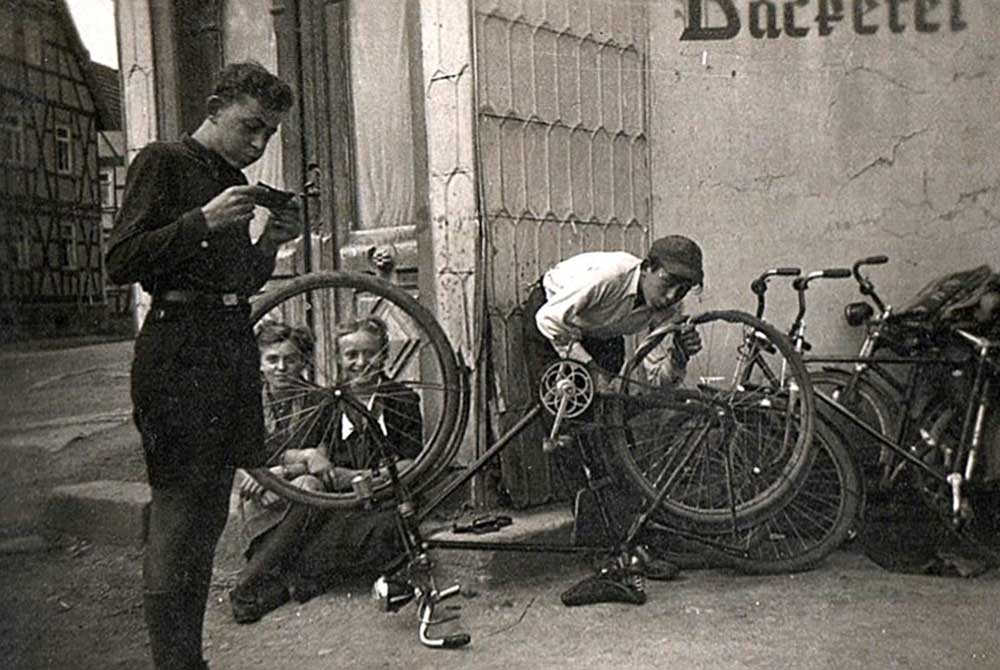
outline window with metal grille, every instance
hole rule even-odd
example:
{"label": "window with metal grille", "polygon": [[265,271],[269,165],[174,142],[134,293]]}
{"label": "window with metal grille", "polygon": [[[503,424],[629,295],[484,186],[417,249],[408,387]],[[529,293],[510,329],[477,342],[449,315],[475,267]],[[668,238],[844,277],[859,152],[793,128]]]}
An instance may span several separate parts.
{"label": "window with metal grille", "polygon": [[0,121],[0,160],[11,164],[20,165],[24,163],[25,158],[24,133],[23,122],[19,114],[5,114]]}
{"label": "window with metal grille", "polygon": [[59,173],[66,174],[72,172],[72,156],[71,131],[69,126],[59,125],[55,127],[56,147],[56,166]]}

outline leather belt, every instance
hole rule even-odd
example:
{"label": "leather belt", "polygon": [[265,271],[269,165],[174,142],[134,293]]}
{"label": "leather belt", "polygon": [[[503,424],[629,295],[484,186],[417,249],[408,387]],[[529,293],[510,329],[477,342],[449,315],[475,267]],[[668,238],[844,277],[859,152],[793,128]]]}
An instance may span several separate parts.
{"label": "leather belt", "polygon": [[235,293],[212,293],[189,290],[168,290],[155,294],[153,303],[174,303],[224,307],[232,307],[249,304],[248,296]]}

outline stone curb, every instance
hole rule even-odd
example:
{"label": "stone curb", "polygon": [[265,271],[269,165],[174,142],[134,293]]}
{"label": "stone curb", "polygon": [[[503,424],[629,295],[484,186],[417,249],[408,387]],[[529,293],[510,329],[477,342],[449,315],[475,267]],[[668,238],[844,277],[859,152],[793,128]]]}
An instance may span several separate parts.
{"label": "stone curb", "polygon": [[50,532],[65,534],[114,545],[133,546],[142,544],[147,523],[149,503],[151,499],[149,487],[141,483],[104,480],[56,487],[51,490],[43,513],[42,526]]}
{"label": "stone curb", "polygon": [[[563,553],[491,549],[481,550],[471,549],[440,549],[435,551],[435,559],[445,574],[454,571],[472,571],[481,579],[494,582],[503,581],[513,578],[524,578],[561,570],[579,561],[575,557]],[[573,524],[572,514],[565,504],[546,508],[523,511],[502,511],[512,518],[512,524],[496,532],[481,534],[459,533],[446,529],[439,532],[428,533],[428,539],[436,540],[459,541],[472,545],[486,543],[531,543],[561,545],[569,545]],[[466,523],[479,515],[472,515],[461,520]]]}
{"label": "stone curb", "polygon": [[[47,531],[114,545],[137,547],[142,545],[148,520],[148,509],[151,498],[149,486],[143,483],[102,480],[53,488],[43,514],[42,525]],[[435,551],[435,559],[446,573],[471,570],[483,579],[502,580],[512,575],[525,576],[564,567],[571,559],[564,554],[462,549]],[[538,510],[503,512],[513,518],[513,523],[498,532],[480,535],[455,533],[439,521],[438,530],[426,530],[428,538],[467,541],[471,543],[520,541],[527,542],[568,543],[572,527],[572,518],[569,508],[562,506]],[[218,547],[215,566],[217,573],[234,573],[242,569],[238,497],[231,497],[229,520]],[[480,514],[471,514],[464,523]]]}

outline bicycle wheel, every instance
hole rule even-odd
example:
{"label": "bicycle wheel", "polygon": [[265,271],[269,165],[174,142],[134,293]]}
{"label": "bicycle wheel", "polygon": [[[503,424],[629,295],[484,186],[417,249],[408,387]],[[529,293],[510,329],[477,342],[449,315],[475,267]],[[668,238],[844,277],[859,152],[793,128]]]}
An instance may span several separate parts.
{"label": "bicycle wheel", "polygon": [[[814,390],[821,392],[853,413],[857,419],[889,439],[895,439],[895,435],[900,402],[882,385],[874,383],[863,376],[857,379],[847,370],[829,368],[809,373]],[[893,466],[896,460],[893,453],[862,430],[852,425],[851,421],[838,416],[832,419],[848,441],[866,479],[869,491],[877,491],[884,476]],[[853,388],[848,396],[847,389],[853,382]]]}
{"label": "bicycle wheel", "polygon": [[[352,429],[346,396],[349,392],[338,355],[337,325],[348,321],[377,316],[388,326],[388,345],[380,359],[382,373],[398,394],[418,399],[422,430],[417,444],[406,445],[406,451],[417,454],[399,472],[399,480],[413,495],[433,484],[456,454],[464,430],[468,397],[467,383],[448,339],[431,313],[404,290],[373,277],[356,273],[328,272],[300,276],[258,298],[254,303],[251,320],[257,330],[267,321],[308,329],[315,343],[297,387],[298,398],[309,398],[309,404],[290,402],[287,393],[275,400],[265,390],[264,409],[269,431],[266,443],[270,466],[287,449],[303,448],[305,437],[321,435],[325,444],[336,444],[339,435]],[[250,473],[267,489],[293,501],[326,508],[355,507],[364,502],[352,491],[307,491],[270,472],[267,468],[259,468]],[[372,495],[375,500],[392,494],[392,487],[385,476],[375,480]],[[366,423],[378,420],[355,405],[354,422]],[[383,413],[390,413],[392,405],[387,398],[383,403]],[[383,432],[390,418],[384,415]]]}
{"label": "bicycle wheel", "polygon": [[843,439],[831,425],[821,419],[816,424],[814,439],[816,453],[808,472],[795,494],[786,505],[759,523],[733,533],[726,543],[725,557],[731,566],[746,574],[780,574],[804,571],[813,568],[851,536],[855,531],[864,507],[864,484],[857,465]]}
{"label": "bicycle wheel", "polygon": [[732,311],[702,313],[689,321],[698,329],[705,348],[688,363],[686,378],[668,387],[654,387],[642,378],[643,361],[659,350],[654,346],[641,346],[623,371],[622,389],[631,393],[622,395],[618,415],[605,417],[609,440],[628,478],[647,501],[657,501],[658,511],[684,522],[721,526],[754,522],[785,503],[809,469],[814,415],[812,391],[803,365],[786,338],[772,327],[748,314]]}
{"label": "bicycle wheel", "polygon": [[[961,554],[987,561],[992,567],[1000,564],[1000,497],[1000,482],[981,481],[982,463],[979,470],[973,470],[973,478],[962,482],[962,498],[957,512],[954,508],[952,487],[945,481],[931,476],[908,463],[905,468],[908,475],[899,485],[913,487],[928,509],[942,536],[940,551],[953,550]],[[963,411],[956,398],[924,411],[914,432],[911,452],[926,463],[938,469],[945,475],[955,464],[948,465],[946,453],[961,444],[963,436]],[[934,444],[916,440],[920,433],[936,435]],[[965,465],[956,469],[964,472],[969,461],[964,461]]]}
{"label": "bicycle wheel", "polygon": [[758,522],[742,528],[720,530],[689,525],[683,532],[684,538],[672,532],[669,525],[660,525],[654,520],[642,537],[656,557],[690,568],[730,567],[746,574],[783,574],[804,571],[814,567],[855,533],[864,508],[864,485],[857,464],[839,433],[823,420],[817,422],[814,437],[816,453],[808,473],[795,494],[786,505]]}

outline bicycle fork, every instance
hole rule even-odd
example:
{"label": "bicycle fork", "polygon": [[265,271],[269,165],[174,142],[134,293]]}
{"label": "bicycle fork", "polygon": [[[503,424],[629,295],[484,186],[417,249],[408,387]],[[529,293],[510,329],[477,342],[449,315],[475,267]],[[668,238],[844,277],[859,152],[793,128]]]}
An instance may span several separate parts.
{"label": "bicycle fork", "polygon": [[953,523],[958,523],[965,512],[963,485],[972,479],[975,469],[982,438],[983,427],[989,407],[989,394],[990,386],[987,374],[988,356],[996,344],[985,338],[978,337],[958,328],[955,332],[973,345],[977,353],[977,366],[970,396],[979,400],[969,404],[962,426],[962,433],[951,469],[946,478],[951,490]]}
{"label": "bicycle fork", "polygon": [[433,626],[459,619],[457,614],[438,618],[434,609],[440,603],[461,593],[461,585],[455,584],[443,589],[438,588],[434,575],[434,563],[429,556],[420,533],[414,505],[408,500],[402,498],[397,505],[397,526],[405,547],[405,565],[397,570],[405,579],[408,590],[394,591],[400,587],[400,581],[382,577],[376,582],[374,594],[386,611],[394,612],[399,610],[415,599],[417,603],[418,637],[423,645],[432,648],[458,648],[469,644],[472,638],[468,633],[460,632],[439,636],[430,635],[430,631]]}

